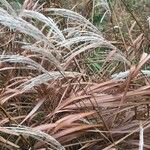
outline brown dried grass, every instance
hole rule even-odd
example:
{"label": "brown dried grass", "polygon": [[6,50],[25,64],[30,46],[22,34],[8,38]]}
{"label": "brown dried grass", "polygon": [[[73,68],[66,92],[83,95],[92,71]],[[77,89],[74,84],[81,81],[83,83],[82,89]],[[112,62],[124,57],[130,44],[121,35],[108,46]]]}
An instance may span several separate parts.
{"label": "brown dried grass", "polygon": [[[70,10],[54,8],[44,8],[45,15],[42,14],[38,4],[31,3],[26,0],[18,14],[5,1],[5,6],[9,6],[7,11],[1,8],[0,9],[1,38],[7,33],[9,38],[4,40],[1,46],[0,65],[0,148],[3,149],[80,149],[102,149],[106,150],[115,149],[133,149],[139,147],[140,150],[150,148],[149,135],[150,118],[149,113],[150,83],[149,81],[150,73],[148,70],[143,70],[144,66],[150,62],[150,54],[144,53],[137,56],[141,59],[135,64],[131,64],[134,59],[132,55],[129,57],[116,47],[112,45],[113,42],[108,41],[104,38],[99,30],[89,21],[80,15]],[[85,66],[83,61],[79,63],[80,59],[83,59],[85,54],[100,47],[106,47],[109,51],[104,59],[104,63],[102,68],[103,74],[99,80],[95,75],[91,76],[87,74],[88,70]],[[136,37],[132,44],[138,49],[146,36],[142,33]],[[118,62],[123,66],[120,70],[118,74],[113,74],[117,68],[114,62]],[[61,18],[67,17],[66,23],[67,28],[60,27]],[[107,63],[114,65],[113,72],[105,68]],[[125,43],[128,52],[133,54],[135,51]],[[130,29],[130,35],[134,27],[134,23]]]}

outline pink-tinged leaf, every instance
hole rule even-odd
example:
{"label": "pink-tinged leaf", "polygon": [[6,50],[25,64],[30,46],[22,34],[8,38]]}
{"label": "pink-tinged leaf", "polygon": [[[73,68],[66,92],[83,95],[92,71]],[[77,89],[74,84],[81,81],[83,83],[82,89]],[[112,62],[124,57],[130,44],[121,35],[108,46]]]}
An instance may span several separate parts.
{"label": "pink-tinged leaf", "polygon": [[103,82],[99,84],[95,84],[97,85],[92,86],[89,88],[88,88],[87,92],[93,91],[99,89],[100,91],[104,89],[103,88],[106,86],[107,87],[108,86],[109,87],[111,85],[116,85],[116,86],[124,80],[108,80],[110,81]]}
{"label": "pink-tinged leaf", "polygon": [[141,68],[146,62],[150,61],[150,54],[148,55],[147,53],[143,53],[142,57],[141,58],[139,63],[134,72],[133,77],[137,76]]}
{"label": "pink-tinged leaf", "polygon": [[69,128],[63,130],[53,135],[56,139],[59,138],[60,138],[67,135],[72,134],[76,132],[78,132],[86,130],[97,127],[99,127],[99,125],[80,125],[80,126]]}
{"label": "pink-tinged leaf", "polygon": [[17,145],[12,142],[11,142],[8,140],[7,140],[0,136],[0,143],[3,143],[5,145],[6,143],[6,147],[9,146],[10,147],[11,145],[11,147],[16,149],[20,149],[20,146]]}
{"label": "pink-tinged leaf", "polygon": [[115,53],[116,53],[117,50],[114,50],[110,51],[106,58],[106,61],[110,61]]}
{"label": "pink-tinged leaf", "polygon": [[[2,119],[0,122],[0,126],[2,126],[10,121],[9,118],[4,118],[6,119]],[[11,119],[16,121],[17,120],[24,118],[25,118],[25,115],[21,116],[13,117],[11,117]]]}
{"label": "pink-tinged leaf", "polygon": [[38,126],[34,127],[34,129],[43,131],[46,130],[50,130],[54,128],[55,126],[56,128],[56,124],[55,123],[51,123],[49,124],[42,124]]}
{"label": "pink-tinged leaf", "polygon": [[76,114],[69,115],[61,119],[56,122],[57,126],[55,127],[54,132],[57,132],[58,130],[63,128],[64,127],[69,125],[70,127],[73,122],[85,117],[91,115],[95,113],[94,111],[92,112],[88,112]]}
{"label": "pink-tinged leaf", "polygon": [[[114,107],[116,105],[117,108],[118,104],[118,103],[124,95],[124,93],[119,93],[114,95],[102,94],[95,94],[94,97],[89,98],[85,99],[80,99],[80,101],[77,101],[73,104],[71,103],[65,106],[63,109],[79,109],[87,107],[88,109],[88,107],[92,107],[93,105],[96,106],[98,105],[98,107]],[[133,96],[140,96],[145,95],[150,93],[150,89],[149,88],[150,86],[147,86],[140,88],[133,91],[128,91],[126,94],[126,99],[131,98]]]}
{"label": "pink-tinged leaf", "polygon": [[41,101],[40,99],[34,108],[33,108],[30,112],[23,120],[20,124],[22,124],[28,119],[40,108],[43,103],[44,103],[45,99],[41,99]]}
{"label": "pink-tinged leaf", "polygon": [[[7,101],[12,98],[17,96],[21,94],[21,92],[20,91],[15,89],[16,90],[5,91],[7,92],[3,93],[4,94],[0,96],[1,100],[0,98],[0,104],[2,105]],[[7,96],[7,94],[8,94],[8,95]],[[4,96],[3,97],[3,95],[4,95]]]}
{"label": "pink-tinged leaf", "polygon": [[88,95],[83,95],[85,96],[74,97],[70,99],[68,99],[63,102],[62,103],[58,108],[55,109],[58,110],[59,110],[70,104],[80,101],[82,99],[90,98],[92,96]]}

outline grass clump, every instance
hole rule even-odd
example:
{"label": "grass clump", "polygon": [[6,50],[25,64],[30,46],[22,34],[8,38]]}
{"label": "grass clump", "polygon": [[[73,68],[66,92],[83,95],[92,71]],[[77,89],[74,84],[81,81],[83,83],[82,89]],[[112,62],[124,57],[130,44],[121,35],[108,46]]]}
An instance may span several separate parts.
{"label": "grass clump", "polygon": [[[54,150],[73,149],[96,149],[102,149],[106,150],[115,149],[149,149],[150,145],[149,140],[149,121],[150,75],[149,67],[150,57],[148,46],[149,36],[145,30],[125,3],[119,1],[107,3],[107,1],[101,1],[101,3],[93,2],[91,15],[94,15],[94,8],[96,12],[100,4],[108,14],[102,16],[100,24],[104,23],[103,33],[98,29],[99,25],[95,25],[79,12],[78,13],[69,9],[53,7],[46,7],[52,4],[40,3],[26,0],[21,4],[16,5],[5,0],[2,0],[0,10],[0,111],[0,149],[4,150],[8,149],[50,149]],[[109,17],[104,22],[105,16]],[[133,20],[129,20],[131,16]]]}

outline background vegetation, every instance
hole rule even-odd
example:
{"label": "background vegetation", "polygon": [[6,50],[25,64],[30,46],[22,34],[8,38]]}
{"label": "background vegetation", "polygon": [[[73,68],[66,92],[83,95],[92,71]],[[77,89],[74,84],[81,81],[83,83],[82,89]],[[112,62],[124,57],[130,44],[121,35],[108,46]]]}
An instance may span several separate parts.
{"label": "background vegetation", "polygon": [[0,0],[0,104],[0,150],[14,150],[18,149],[25,150],[47,150],[107,150],[121,150],[136,149],[143,150],[150,149],[150,31],[150,4],[149,0],[113,0],[79,0],[75,1],[71,0],[62,1],[54,0],[49,1],[19,0]]}

